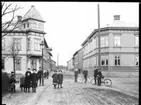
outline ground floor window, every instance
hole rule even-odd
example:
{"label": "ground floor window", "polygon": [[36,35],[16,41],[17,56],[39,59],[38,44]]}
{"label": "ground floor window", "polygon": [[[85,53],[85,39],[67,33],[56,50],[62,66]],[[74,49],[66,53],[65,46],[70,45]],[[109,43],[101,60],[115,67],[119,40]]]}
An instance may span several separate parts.
{"label": "ground floor window", "polygon": [[108,66],[108,56],[101,56],[101,66]]}
{"label": "ground floor window", "polygon": [[115,57],[115,66],[119,66],[120,64],[120,57],[121,56],[117,55]]}
{"label": "ground floor window", "polygon": [[15,61],[15,69],[17,70],[21,70],[21,58],[16,58]]}

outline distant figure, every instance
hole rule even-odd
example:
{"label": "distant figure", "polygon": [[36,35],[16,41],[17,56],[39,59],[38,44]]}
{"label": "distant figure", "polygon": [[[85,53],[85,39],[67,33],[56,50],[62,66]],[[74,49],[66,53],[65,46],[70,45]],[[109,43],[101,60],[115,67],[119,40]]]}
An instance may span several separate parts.
{"label": "distant figure", "polygon": [[28,88],[28,92],[30,92],[31,82],[31,72],[29,67],[27,72],[26,70],[25,77],[25,91],[26,93]]}
{"label": "distant figure", "polygon": [[25,77],[22,73],[22,77],[20,79],[20,83],[21,93],[23,90],[23,88],[25,93]]}
{"label": "distant figure", "polygon": [[42,75],[43,77],[43,72],[40,66],[39,69],[38,74],[37,72],[39,82],[39,86],[41,86],[41,83],[43,86]]}
{"label": "distant figure", "polygon": [[96,67],[94,70],[94,76],[93,74],[94,78],[95,84],[97,84],[97,77],[98,69]]}
{"label": "distant figure", "polygon": [[56,86],[58,83],[57,71],[55,69],[53,76],[52,74],[54,88],[56,89]]}
{"label": "distant figure", "polygon": [[11,91],[14,92],[16,92],[16,84],[15,86],[16,80],[14,74],[14,72],[11,72],[10,79],[9,78],[9,83],[10,87],[9,85]]}
{"label": "distant figure", "polygon": [[32,87],[32,92],[36,92],[37,82],[37,78],[36,69],[33,69],[33,73],[31,75]]}
{"label": "distant figure", "polygon": [[63,81],[63,77],[62,70],[60,70],[57,76],[58,76],[58,89],[60,85],[61,89],[62,87]]}
{"label": "distant figure", "polygon": [[87,80],[88,72],[86,68],[85,68],[83,72],[84,77],[85,81],[86,84]]}
{"label": "distant figure", "polygon": [[75,69],[74,75],[75,77],[75,82],[77,82],[78,74],[78,69]]}
{"label": "distant figure", "polygon": [[49,77],[49,70],[47,70],[47,80]]}
{"label": "distant figure", "polygon": [[102,73],[101,72],[99,68],[97,73],[98,81],[98,86],[102,85],[101,84]]}

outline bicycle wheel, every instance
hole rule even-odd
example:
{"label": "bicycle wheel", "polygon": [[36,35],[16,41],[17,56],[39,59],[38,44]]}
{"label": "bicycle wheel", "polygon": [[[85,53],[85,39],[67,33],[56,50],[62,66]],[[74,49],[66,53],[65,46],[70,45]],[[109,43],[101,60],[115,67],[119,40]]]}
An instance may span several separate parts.
{"label": "bicycle wheel", "polygon": [[78,82],[83,82],[83,78],[82,77],[78,77],[77,81],[78,79]]}
{"label": "bicycle wheel", "polygon": [[107,86],[111,86],[112,84],[112,83],[111,79],[105,79],[104,81],[104,85]]}

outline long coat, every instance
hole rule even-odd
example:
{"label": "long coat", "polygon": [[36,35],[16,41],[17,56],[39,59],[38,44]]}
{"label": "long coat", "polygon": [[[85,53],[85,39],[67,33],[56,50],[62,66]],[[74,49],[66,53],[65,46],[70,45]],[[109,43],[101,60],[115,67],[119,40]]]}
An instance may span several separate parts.
{"label": "long coat", "polygon": [[88,73],[87,69],[86,71],[85,69],[83,72],[84,77],[87,77]]}
{"label": "long coat", "polygon": [[94,71],[94,77],[97,77],[98,70],[96,68]]}
{"label": "long coat", "polygon": [[53,84],[57,84],[58,82],[58,78],[57,74],[53,74],[52,76],[53,80]]}
{"label": "long coat", "polygon": [[32,87],[32,88],[36,88],[37,86],[37,74],[36,73],[32,73],[31,75]]}
{"label": "long coat", "polygon": [[[25,86],[26,88],[30,88],[31,84],[31,72],[29,71],[27,71],[25,75]],[[29,75],[28,76],[28,74],[29,74]]]}
{"label": "long coat", "polygon": [[37,74],[38,78],[38,79],[42,77],[43,73],[42,69],[41,71],[40,69]]}
{"label": "long coat", "polygon": [[63,83],[63,74],[59,74],[57,75],[58,77],[58,83],[61,84]]}

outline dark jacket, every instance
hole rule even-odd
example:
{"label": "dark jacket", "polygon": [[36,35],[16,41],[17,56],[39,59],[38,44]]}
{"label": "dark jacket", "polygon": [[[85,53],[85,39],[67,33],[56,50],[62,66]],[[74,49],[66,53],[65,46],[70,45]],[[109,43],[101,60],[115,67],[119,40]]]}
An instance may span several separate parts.
{"label": "dark jacket", "polygon": [[59,74],[57,75],[58,81],[58,83],[61,84],[63,83],[63,74]]}
{"label": "dark jacket", "polygon": [[52,76],[53,80],[53,83],[56,83],[54,84],[58,83],[58,78],[57,74],[53,74]]}
{"label": "dark jacket", "polygon": [[20,85],[25,85],[25,77],[22,76],[20,79]]}
{"label": "dark jacket", "polygon": [[15,80],[14,75],[11,75],[9,79],[9,83],[11,84],[12,83],[16,83],[16,78]]}
{"label": "dark jacket", "polygon": [[38,78],[41,78],[43,74],[43,71],[41,70],[39,70],[37,74]]}
{"label": "dark jacket", "polygon": [[96,68],[94,71],[94,77],[98,76],[97,75],[98,71]]}
{"label": "dark jacket", "polygon": [[100,78],[102,78],[102,74],[101,71],[98,71],[97,73],[97,77]]}
{"label": "dark jacket", "polygon": [[[28,70],[25,74],[25,86],[26,88],[30,88],[31,84],[31,72],[29,71]],[[29,74],[29,75],[28,76],[28,74]]]}
{"label": "dark jacket", "polygon": [[37,85],[37,74],[36,73],[32,73],[31,75],[32,87],[36,87]]}
{"label": "dark jacket", "polygon": [[85,69],[83,72],[84,77],[87,77],[88,73],[87,69],[86,71]]}
{"label": "dark jacket", "polygon": [[75,75],[77,78],[78,74],[78,71],[75,71],[74,73],[74,77]]}
{"label": "dark jacket", "polygon": [[49,71],[46,72],[48,77],[49,74]]}

